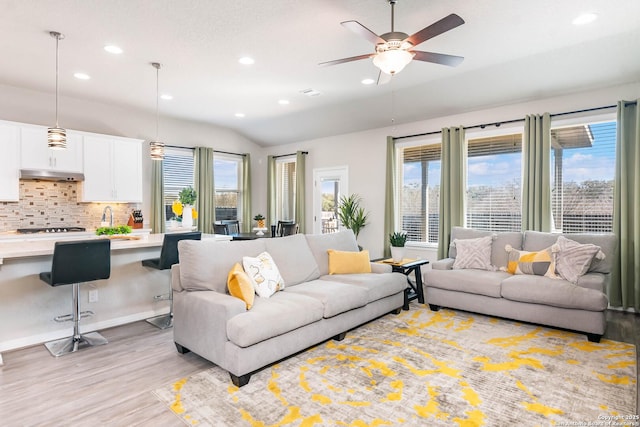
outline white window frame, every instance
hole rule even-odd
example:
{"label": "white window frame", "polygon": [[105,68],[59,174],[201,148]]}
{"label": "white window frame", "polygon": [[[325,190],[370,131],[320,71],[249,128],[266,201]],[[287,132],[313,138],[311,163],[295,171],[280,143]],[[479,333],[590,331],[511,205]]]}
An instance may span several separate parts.
{"label": "white window frame", "polygon": [[[240,225],[242,228],[243,208],[242,202],[243,196],[243,184],[242,180],[243,174],[243,157],[238,155],[223,153],[218,153],[214,152],[214,168],[213,172],[214,176],[214,200],[219,192],[235,192],[237,195],[236,220],[240,221]],[[237,188],[232,189],[221,187],[217,187],[217,181],[215,178],[215,160],[220,160],[236,162],[238,166],[237,169]],[[216,216],[216,221],[221,219]],[[215,204],[215,210],[219,207]]]}

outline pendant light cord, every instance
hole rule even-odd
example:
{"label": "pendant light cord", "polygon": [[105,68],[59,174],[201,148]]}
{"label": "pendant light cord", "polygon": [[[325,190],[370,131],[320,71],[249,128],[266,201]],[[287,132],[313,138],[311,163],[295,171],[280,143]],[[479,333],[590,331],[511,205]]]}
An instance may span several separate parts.
{"label": "pendant light cord", "polygon": [[58,119],[58,88],[59,82],[58,84],[59,78],[59,55],[58,51],[59,47],[60,34],[56,34],[55,36],[56,40],[56,57],[55,74],[56,78],[55,95],[55,106],[56,124],[56,128],[59,128]]}
{"label": "pendant light cord", "polygon": [[160,64],[155,64],[157,65],[154,65],[156,69],[156,141],[159,141],[159,72]]}

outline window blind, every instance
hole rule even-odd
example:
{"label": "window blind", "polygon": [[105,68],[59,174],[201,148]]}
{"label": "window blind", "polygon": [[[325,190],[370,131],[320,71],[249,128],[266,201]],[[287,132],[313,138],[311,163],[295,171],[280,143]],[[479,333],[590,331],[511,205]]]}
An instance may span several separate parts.
{"label": "window blind", "polygon": [[521,168],[522,134],[513,134],[473,139],[468,141],[467,198],[466,226],[471,228],[490,231],[519,231],[521,227]]}
{"label": "window blind", "polygon": [[551,159],[552,177],[552,208],[555,230],[563,233],[596,232],[612,232],[612,227],[615,166],[616,121],[598,123],[589,123],[577,126],[552,129],[551,134],[552,155]]}

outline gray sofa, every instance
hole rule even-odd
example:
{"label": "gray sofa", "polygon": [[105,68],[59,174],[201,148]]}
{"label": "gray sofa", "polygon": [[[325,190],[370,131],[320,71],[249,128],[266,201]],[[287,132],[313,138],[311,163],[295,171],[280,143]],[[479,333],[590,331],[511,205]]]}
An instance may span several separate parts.
{"label": "gray sofa", "polygon": [[[585,275],[579,277],[577,283],[535,275],[514,275],[498,269],[507,267],[508,257],[505,247],[508,243],[514,248],[529,251],[540,251],[553,245],[560,234],[547,233],[531,231],[494,233],[458,227],[453,227],[451,237],[452,245],[449,250],[449,258],[434,262],[431,269],[423,273],[425,286],[425,297],[432,310],[447,307],[577,331],[584,332],[590,341],[598,342],[605,331],[606,323],[605,314],[608,304],[606,293],[610,281],[611,267],[615,256],[616,238],[613,234],[568,234],[563,236],[580,243],[591,243],[599,246],[606,257],[601,260],[594,259]],[[453,239],[466,239],[482,237],[495,234],[491,248],[491,264],[496,267],[496,271],[473,269],[453,269],[456,252]]]}
{"label": "gray sofa", "polygon": [[[229,372],[233,383],[238,386],[247,384],[252,373],[270,364],[331,338],[343,339],[346,331],[390,312],[399,313],[404,301],[404,291],[407,287],[406,276],[391,272],[391,266],[372,263],[372,273],[328,275],[328,249],[358,252],[358,246],[351,230],[337,233],[321,235],[295,235],[279,238],[266,238],[249,241],[222,242],[205,240],[199,241],[180,241],[179,246],[179,264],[172,267],[172,285],[174,301],[174,340],[179,353],[192,351],[216,364]],[[285,289],[267,298],[256,297],[252,308],[247,311],[245,302],[227,293],[227,274],[236,262],[242,263],[242,256],[254,257],[265,250],[271,255],[285,282]]]}

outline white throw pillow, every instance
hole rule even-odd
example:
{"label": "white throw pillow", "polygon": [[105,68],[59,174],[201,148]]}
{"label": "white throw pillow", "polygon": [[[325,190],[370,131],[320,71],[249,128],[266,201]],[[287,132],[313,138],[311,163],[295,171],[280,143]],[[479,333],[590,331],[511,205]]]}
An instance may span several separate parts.
{"label": "white throw pillow", "polygon": [[276,292],[285,288],[285,283],[276,265],[271,256],[268,252],[263,252],[256,257],[243,257],[243,266],[244,270],[248,275],[258,296],[264,298],[268,298]]}
{"label": "white throw pillow", "polygon": [[594,257],[600,260],[605,258],[605,254],[601,251],[600,247],[592,244],[581,244],[572,240],[568,239],[563,236],[559,236],[554,246],[557,251],[556,260],[556,270],[562,278],[572,283],[577,283],[579,277],[587,273],[590,267]]}
{"label": "white throw pillow", "polygon": [[453,243],[456,249],[456,257],[453,266],[454,269],[467,269],[496,270],[491,264],[491,249],[494,236],[489,235],[484,237],[471,239],[454,239]]}

